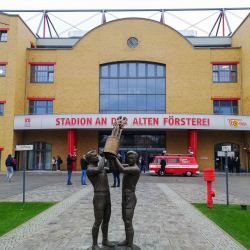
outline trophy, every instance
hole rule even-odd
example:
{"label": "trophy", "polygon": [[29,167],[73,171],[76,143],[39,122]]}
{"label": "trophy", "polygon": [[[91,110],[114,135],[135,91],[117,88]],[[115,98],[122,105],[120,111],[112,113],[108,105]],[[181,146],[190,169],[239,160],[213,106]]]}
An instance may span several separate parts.
{"label": "trophy", "polygon": [[120,140],[121,134],[123,129],[126,124],[126,117],[119,116],[115,122],[114,122],[112,131],[111,136],[108,137],[103,151],[104,155],[108,157],[108,154],[111,154],[116,156],[117,157],[120,144]]}

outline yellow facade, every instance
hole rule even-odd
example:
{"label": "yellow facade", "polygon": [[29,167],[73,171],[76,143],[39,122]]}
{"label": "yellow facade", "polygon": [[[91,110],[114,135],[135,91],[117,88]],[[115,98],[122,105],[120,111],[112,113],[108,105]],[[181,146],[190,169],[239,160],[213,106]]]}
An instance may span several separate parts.
{"label": "yellow facade", "polygon": [[[13,131],[14,115],[28,114],[29,101],[25,98],[26,80],[27,73],[27,98],[55,98],[53,109],[53,114],[74,113],[99,113],[99,70],[101,64],[126,61],[142,61],[166,64],[166,113],[213,114],[213,102],[210,98],[243,98],[238,103],[239,114],[250,115],[250,87],[248,79],[250,75],[248,63],[250,55],[250,43],[249,34],[250,18],[247,19],[232,37],[232,47],[238,48],[196,48],[184,37],[169,26],[150,20],[136,18],[124,19],[107,23],[92,30],[81,39],[77,43],[72,49],[27,49],[30,45],[30,40],[36,44],[36,38],[18,16],[8,16],[0,14],[0,28],[9,28],[8,35],[8,41],[0,44],[0,62],[8,62],[5,77],[0,78],[0,101],[6,101],[4,108],[4,116],[0,117],[0,148],[4,148],[1,159],[1,171],[5,171],[4,161],[9,153],[14,154],[15,145],[40,141],[44,141],[52,144],[52,156],[63,156],[62,170],[66,170],[65,158],[68,152],[67,130]],[[247,168],[247,158],[243,148],[245,143],[250,144],[250,137],[248,132],[212,131],[203,130],[198,132],[197,161],[201,170],[208,167],[214,168],[214,145],[223,142],[230,142],[240,145],[240,156],[244,163],[244,167]],[[234,83],[213,83],[211,62],[230,62],[239,61],[237,65],[237,75],[238,81]],[[30,83],[30,62],[55,62],[53,83]],[[166,135],[166,150],[171,153],[187,153],[187,130],[173,131],[167,130]],[[77,151],[80,156],[92,149],[98,150],[98,131],[90,131],[78,130]],[[127,46],[128,37],[136,37],[139,42],[138,48],[132,49]],[[80,170],[79,160],[76,168]]]}

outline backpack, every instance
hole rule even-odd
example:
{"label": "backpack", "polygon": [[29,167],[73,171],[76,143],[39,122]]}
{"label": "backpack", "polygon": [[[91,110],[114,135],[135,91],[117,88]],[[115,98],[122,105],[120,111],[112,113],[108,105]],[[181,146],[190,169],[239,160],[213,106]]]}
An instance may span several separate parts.
{"label": "backpack", "polygon": [[60,164],[64,163],[63,162],[61,158]]}

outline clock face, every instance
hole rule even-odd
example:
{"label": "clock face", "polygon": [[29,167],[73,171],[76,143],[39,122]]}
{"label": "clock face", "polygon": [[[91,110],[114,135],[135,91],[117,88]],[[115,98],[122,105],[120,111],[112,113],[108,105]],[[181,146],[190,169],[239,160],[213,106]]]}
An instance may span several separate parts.
{"label": "clock face", "polygon": [[138,39],[134,37],[132,37],[128,39],[127,42],[128,47],[132,48],[136,48],[138,45]]}

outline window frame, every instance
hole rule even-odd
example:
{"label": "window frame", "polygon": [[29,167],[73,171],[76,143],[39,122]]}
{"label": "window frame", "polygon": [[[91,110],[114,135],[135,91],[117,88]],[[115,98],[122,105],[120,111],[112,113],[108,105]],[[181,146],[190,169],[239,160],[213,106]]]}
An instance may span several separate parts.
{"label": "window frame", "polygon": [[[56,65],[52,64],[42,64],[36,63],[38,64],[30,64],[30,83],[54,83],[55,72],[55,68],[54,66]],[[53,81],[32,81],[32,73],[35,73],[35,80],[38,76],[37,75],[38,72],[47,72],[47,80],[49,80],[49,74],[52,73],[53,73]],[[47,70],[39,70],[35,68],[35,70],[32,70],[32,66],[36,67],[38,66],[42,66],[47,67]],[[50,71],[49,68],[50,67],[53,66],[53,71]]]}
{"label": "window frame", "polygon": [[[238,100],[226,100],[220,99],[222,100],[213,100],[213,115],[237,115],[239,114],[239,105]],[[228,107],[226,108],[230,107],[230,114],[224,114],[220,112],[221,111],[221,107],[223,108]],[[231,105],[229,106],[221,106],[221,101],[230,101],[231,103]],[[215,107],[219,108],[219,112],[220,113],[214,113],[214,109]],[[219,106],[215,106],[214,103],[215,102],[217,101],[219,102]],[[234,113],[233,110],[235,108],[237,108],[237,114]],[[235,101],[237,102],[237,106],[234,106],[233,103]]]}
{"label": "window frame", "polygon": [[[7,42],[8,38],[8,32],[7,31],[9,30],[5,29],[7,30],[3,29],[2,31],[0,28],[0,42]],[[6,34],[6,41],[2,40],[2,34]]]}
{"label": "window frame", "polygon": [[[228,64],[227,63],[223,64],[212,64],[212,73],[213,83],[236,83],[238,82],[238,78],[237,69],[238,68],[236,63],[232,64]],[[229,77],[230,81],[220,81],[220,74],[223,72],[230,72],[230,76]],[[220,65],[221,67],[224,66],[234,66],[234,65],[236,66],[236,70],[229,69],[231,70],[228,71],[224,70],[220,70]],[[235,81],[231,81],[231,72],[235,72]],[[214,73],[218,73],[218,81],[214,81],[214,77],[213,75]],[[218,70],[214,70],[214,66],[218,66]]]}
{"label": "window frame", "polygon": [[[29,115],[49,115],[53,114],[53,107],[54,105],[53,100],[35,100],[29,100]],[[41,108],[39,107],[46,108],[46,113],[41,114],[37,114],[37,108]],[[42,102],[46,102],[46,106],[39,106],[35,105],[35,101],[36,102],[38,102],[38,101]],[[48,110],[50,108],[52,107],[52,113],[49,113]],[[48,102],[52,102],[52,106],[48,105]],[[32,107],[34,110],[34,111],[32,114],[30,110],[31,110]],[[33,101],[34,103],[34,105],[31,105],[31,102]]]}

